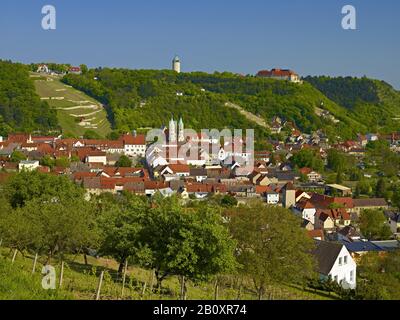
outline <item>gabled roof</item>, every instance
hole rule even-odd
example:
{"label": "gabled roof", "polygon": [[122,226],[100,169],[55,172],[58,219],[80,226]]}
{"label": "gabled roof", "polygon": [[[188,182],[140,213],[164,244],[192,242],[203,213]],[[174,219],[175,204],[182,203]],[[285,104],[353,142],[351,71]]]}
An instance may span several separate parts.
{"label": "gabled roof", "polygon": [[316,257],[318,264],[318,272],[324,275],[329,275],[329,274],[333,267],[343,247],[343,244],[332,242],[316,241],[316,247],[312,253]]}
{"label": "gabled roof", "polygon": [[325,216],[329,216],[332,220],[349,220],[351,219],[350,215],[346,210],[345,208],[338,208],[336,209],[323,209],[325,210],[318,209],[317,211],[317,215],[319,215],[320,219],[320,220],[324,221],[328,218]]}
{"label": "gabled roof", "polygon": [[381,198],[370,198],[368,199],[354,199],[353,202],[355,207],[387,207],[388,205],[388,204],[385,199]]}
{"label": "gabled roof", "polygon": [[375,252],[384,251],[382,248],[369,241],[358,241],[354,242],[344,243],[349,252]]}
{"label": "gabled roof", "polygon": [[129,134],[122,136],[121,139],[125,145],[146,145],[146,137],[143,135],[134,136]]}
{"label": "gabled roof", "polygon": [[323,230],[318,229],[316,230],[311,230],[307,231],[307,235],[311,238],[314,239],[319,238],[323,241],[325,237],[324,234]]}

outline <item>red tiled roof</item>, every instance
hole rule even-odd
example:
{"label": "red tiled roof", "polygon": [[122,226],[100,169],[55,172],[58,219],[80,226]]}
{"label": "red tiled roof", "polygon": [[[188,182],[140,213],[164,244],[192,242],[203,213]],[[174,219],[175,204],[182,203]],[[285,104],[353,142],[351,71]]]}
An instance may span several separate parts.
{"label": "red tiled roof", "polygon": [[311,238],[313,239],[317,238],[321,238],[319,239],[324,240],[324,234],[323,230],[309,230],[311,231],[307,231],[307,235]]}
{"label": "red tiled roof", "polygon": [[186,186],[188,192],[194,193],[198,192],[207,193],[214,193],[216,192],[225,193],[227,192],[227,188],[225,185],[216,183],[212,184],[192,183],[187,183]]}
{"label": "red tiled roof", "polygon": [[8,137],[8,141],[16,143],[26,143],[29,139],[29,135],[27,134],[10,134]]}
{"label": "red tiled roof", "polygon": [[146,137],[143,135],[134,136],[129,134],[122,136],[121,139],[125,145],[146,145]]}
{"label": "red tiled roof", "polygon": [[149,190],[153,190],[164,189],[168,187],[168,185],[167,184],[163,182],[153,181],[145,181],[145,189]]}
{"label": "red tiled roof", "polygon": [[312,171],[312,169],[310,168],[304,167],[306,168],[301,168],[299,171],[301,174],[306,175],[310,174]]}
{"label": "red tiled roof", "polygon": [[271,71],[267,70],[262,70],[258,72],[257,76],[262,77],[291,77],[289,76],[297,75],[294,71],[286,69],[272,69]]}
{"label": "red tiled roof", "polygon": [[190,167],[189,165],[181,164],[171,164],[167,166],[175,173],[189,173],[190,171]]}
{"label": "red tiled roof", "polygon": [[268,192],[272,192],[274,190],[271,187],[267,186],[263,186],[257,185],[256,188],[256,193],[259,194],[263,194]]}
{"label": "red tiled roof", "polygon": [[306,209],[310,209],[315,208],[315,205],[309,200],[300,200],[302,201],[298,202],[297,206],[298,208],[303,210]]}
{"label": "red tiled roof", "polygon": [[337,209],[333,209],[317,210],[317,216],[320,216],[320,219],[325,220],[327,217],[328,215],[331,219],[336,220],[349,220],[351,219],[350,215],[346,210],[345,208],[341,208]]}

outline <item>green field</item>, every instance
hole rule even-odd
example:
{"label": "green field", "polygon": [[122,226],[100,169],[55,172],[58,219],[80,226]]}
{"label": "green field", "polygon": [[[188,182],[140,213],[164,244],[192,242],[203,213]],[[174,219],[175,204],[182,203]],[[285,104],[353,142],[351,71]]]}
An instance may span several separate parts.
{"label": "green field", "polygon": [[[103,300],[178,300],[180,295],[180,284],[177,277],[173,276],[165,279],[161,293],[155,290],[155,282],[150,271],[133,266],[128,267],[124,296],[122,296],[122,277],[117,275],[118,264],[114,260],[110,259],[88,257],[88,265],[85,265],[83,255],[69,256],[65,257],[63,284],[59,289],[60,261],[55,259],[50,263],[56,268],[56,277],[57,291],[47,291],[41,288],[42,277],[40,273],[46,258],[40,256],[35,274],[31,274],[34,258],[31,254],[26,253],[17,255],[15,262],[12,264],[13,251],[5,248],[0,248],[0,300],[35,300],[39,299],[50,300],[93,300],[95,297],[101,271],[106,271],[100,297]],[[290,285],[280,285],[267,288],[269,292],[265,299],[294,300],[319,300],[334,299],[327,294]],[[242,282],[243,288],[240,292],[240,299],[247,300],[257,300],[257,294],[253,289],[250,280],[241,282],[237,276],[224,276],[219,279],[220,285],[218,299],[223,300],[236,300],[239,294],[238,283]],[[189,282],[187,286],[187,299],[192,300],[211,300],[215,298],[214,282],[196,284]],[[153,282],[154,290],[150,289]]]}
{"label": "green field", "polygon": [[62,83],[58,77],[32,74],[32,79],[34,79],[36,90],[43,101],[47,101],[51,107],[57,109],[57,114],[59,122],[64,134],[71,134],[75,136],[82,136],[86,131],[90,130],[94,131],[102,137],[104,137],[111,132],[111,127],[107,117],[106,109],[97,101],[83,93],[73,88]]}

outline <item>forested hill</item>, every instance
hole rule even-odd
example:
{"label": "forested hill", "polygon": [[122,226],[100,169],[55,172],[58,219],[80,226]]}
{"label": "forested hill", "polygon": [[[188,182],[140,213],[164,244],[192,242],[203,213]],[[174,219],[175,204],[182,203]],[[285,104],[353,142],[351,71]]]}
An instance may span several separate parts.
{"label": "forested hill", "polygon": [[102,69],[100,70],[91,70],[83,76],[77,75],[67,75],[63,81],[67,84],[76,88],[95,98],[108,106],[112,113],[114,122],[114,129],[118,131],[129,131],[135,129],[158,128],[167,125],[172,116],[176,118],[183,116],[186,127],[198,130],[216,128],[247,129],[254,128],[258,138],[266,137],[268,133],[266,129],[248,119],[236,109],[225,106],[227,99],[223,95],[202,90],[201,86],[179,78],[177,74],[171,71],[140,71],[116,69]]}
{"label": "forested hill", "polygon": [[320,77],[308,77],[304,79],[311,84],[333,101],[346,108],[351,117],[358,118],[360,122],[366,124],[371,132],[383,132],[387,133],[400,130],[400,92],[395,89],[384,81],[374,80],[366,78],[340,77],[334,78],[322,76]]}
{"label": "forested hill", "polygon": [[[329,99],[308,83],[301,85],[281,81],[236,75],[228,73],[184,73],[180,74],[170,71],[140,70],[110,69],[91,70],[82,76],[76,75],[68,75],[64,78],[65,82],[99,100],[110,107],[114,117],[114,127],[118,130],[131,130],[136,128],[157,127],[167,124],[172,115],[176,117],[183,116],[187,126],[195,129],[210,128],[256,128],[256,133],[258,137],[266,135],[266,130],[248,119],[237,110],[227,107],[226,103],[231,102],[264,119],[268,124],[274,116],[279,116],[285,120],[294,122],[302,131],[309,132],[319,129],[323,129],[331,136],[335,136],[339,133],[344,138],[354,137],[357,132],[365,132],[368,128],[353,117],[348,116],[345,109]],[[330,118],[322,117],[316,113],[316,108],[325,108],[340,122],[336,123]]]}
{"label": "forested hill", "polygon": [[46,102],[42,102],[35,91],[34,84],[29,75],[29,68],[21,64],[14,64],[10,62],[0,60],[0,135],[4,136],[11,132],[30,132],[39,131],[42,133],[46,133],[51,130],[58,129],[58,124],[55,111],[51,110],[49,106]]}

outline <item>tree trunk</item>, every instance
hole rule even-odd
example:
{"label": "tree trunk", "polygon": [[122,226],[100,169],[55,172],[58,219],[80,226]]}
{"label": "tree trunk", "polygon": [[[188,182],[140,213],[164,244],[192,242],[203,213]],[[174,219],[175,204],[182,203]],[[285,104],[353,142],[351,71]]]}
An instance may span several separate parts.
{"label": "tree trunk", "polygon": [[180,296],[181,300],[185,300],[186,296],[186,292],[187,290],[185,281],[185,277],[183,276],[181,276],[180,279],[181,285]]}
{"label": "tree trunk", "polygon": [[118,276],[123,272],[125,264],[125,258],[124,260],[120,262],[118,272]]}
{"label": "tree trunk", "polygon": [[50,265],[51,263],[52,255],[53,254],[49,253],[46,261],[46,265]]}
{"label": "tree trunk", "polygon": [[88,254],[84,253],[84,262],[87,267],[88,263],[87,255]]}
{"label": "tree trunk", "polygon": [[219,288],[218,277],[215,282],[215,289],[214,296],[214,300],[218,300],[219,296]]}
{"label": "tree trunk", "polygon": [[264,295],[265,291],[264,287],[260,287],[258,290],[258,297],[259,301],[263,300]]}

